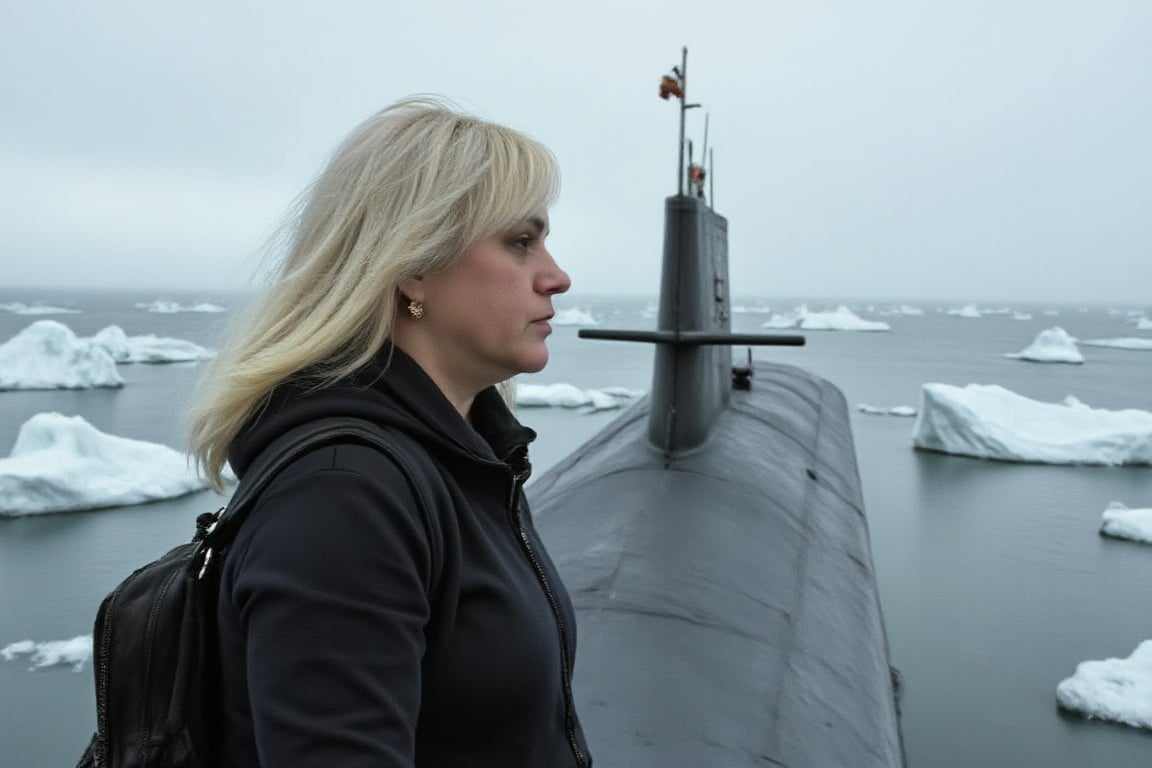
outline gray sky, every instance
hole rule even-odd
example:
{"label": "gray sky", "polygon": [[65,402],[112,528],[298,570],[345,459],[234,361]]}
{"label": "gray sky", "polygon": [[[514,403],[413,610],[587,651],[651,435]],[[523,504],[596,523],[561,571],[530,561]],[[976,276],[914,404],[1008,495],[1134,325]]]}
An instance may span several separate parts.
{"label": "gray sky", "polygon": [[[254,252],[336,143],[360,120],[396,98],[419,91],[442,94],[484,116],[526,131],[554,149],[564,172],[564,189],[553,214],[552,251],[573,276],[575,293],[656,294],[664,197],[675,191],[676,106],[656,98],[658,80],[689,46],[689,96],[709,111],[717,209],[729,218],[733,295],[1152,303],[1152,2],[1142,0],[791,0],[728,2],[389,2],[40,0],[6,5],[0,34],[0,286],[239,288],[254,270]],[[688,118],[698,149],[703,138],[703,109]]]}

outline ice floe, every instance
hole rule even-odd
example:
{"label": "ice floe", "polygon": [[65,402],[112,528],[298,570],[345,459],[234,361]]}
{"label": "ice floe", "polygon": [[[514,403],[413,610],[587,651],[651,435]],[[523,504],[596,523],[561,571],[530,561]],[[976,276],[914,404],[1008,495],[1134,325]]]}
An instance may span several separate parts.
{"label": "ice floe", "polygon": [[732,307],[733,314],[767,314],[771,312],[770,305],[763,303],[757,303],[755,304],[737,304]]}
{"label": "ice floe", "polygon": [[90,342],[106,349],[117,363],[160,363],[191,362],[207,359],[213,356],[213,352],[201,346],[189,341],[152,335],[135,336],[129,337],[120,327],[113,325],[103,329],[90,338]]}
{"label": "ice floe", "polygon": [[999,386],[970,384],[962,387],[939,383],[923,384],[920,412],[913,429],[912,439],[915,448],[996,460],[1061,464],[1121,465],[1126,464],[1152,465],[1152,413],[1135,409],[1117,410],[1094,409],[1069,396],[1061,403],[1047,403],[1030,399]]}
{"label": "ice floe", "polygon": [[572,326],[597,325],[600,321],[593,316],[590,312],[581,308],[565,308],[557,311],[551,320],[551,324],[557,326]]}
{"label": "ice floe", "polygon": [[518,383],[516,389],[516,404],[525,407],[558,407],[571,408],[590,407],[592,411],[608,410],[622,407],[644,392],[620,387],[611,387],[585,390],[568,383],[542,384]]}
{"label": "ice floe", "polygon": [[1142,317],[1136,321],[1136,326],[1137,330],[1152,330],[1152,318]]}
{"label": "ice floe", "polygon": [[124,382],[117,371],[114,359],[105,348],[78,337],[66,326],[54,320],[41,320],[33,323],[12,338],[0,345],[0,390],[34,389],[80,389],[104,387],[122,387]]}
{"label": "ice floe", "polygon": [[50,320],[41,320],[33,323],[0,347],[0,390],[29,389],[76,389],[123,386],[123,381],[116,369],[116,363],[160,363],[193,362],[210,358],[214,352],[189,341],[150,335],[128,337],[119,326],[108,326],[89,338],[78,337],[64,324]]}
{"label": "ice floe", "polygon": [[1057,700],[1060,706],[1089,717],[1113,721],[1136,727],[1152,729],[1152,640],[1144,640],[1127,659],[1112,658],[1086,661],[1078,664],[1073,676],[1060,682],[1056,689]]}
{"label": "ice floe", "polygon": [[0,649],[0,658],[7,662],[25,660],[30,663],[32,670],[55,666],[70,665],[74,671],[80,672],[92,656],[92,635],[83,635],[64,640],[35,642],[29,639],[12,643]]}
{"label": "ice floe", "polygon": [[0,309],[18,315],[41,315],[64,314],[76,314],[81,312],[81,310],[38,304],[28,305],[18,302],[12,302],[8,303],[0,303]]}
{"label": "ice floe", "polygon": [[1152,339],[1133,337],[1122,337],[1120,338],[1111,338],[1084,340],[1078,342],[1079,344],[1087,346],[1106,347],[1130,350],[1138,350],[1145,351],[1152,350]]}
{"label": "ice floe", "polygon": [[876,406],[865,403],[858,403],[856,409],[860,412],[871,415],[889,415],[894,416],[909,417],[917,415],[916,409],[910,406],[900,406],[886,407]]}
{"label": "ice floe", "polygon": [[1031,344],[1019,353],[1005,353],[1006,357],[1021,359],[1033,362],[1082,364],[1084,360],[1083,354],[1077,349],[1077,340],[1059,327],[1052,327],[1039,332]]}
{"label": "ice floe", "polygon": [[872,321],[860,318],[845,305],[841,305],[834,310],[822,312],[810,311],[806,305],[801,305],[790,312],[773,314],[761,327],[775,329],[786,329],[850,331],[890,331],[890,324],[880,321]]}
{"label": "ice floe", "polygon": [[1129,508],[1120,502],[1112,501],[1103,513],[1100,534],[1152,544],[1152,508]]}
{"label": "ice floe", "polygon": [[165,314],[188,313],[221,313],[226,311],[225,307],[205,302],[188,305],[183,305],[174,301],[157,299],[151,302],[145,302],[135,303],[135,307],[149,312]]}
{"label": "ice floe", "polygon": [[969,304],[962,307],[956,308],[950,308],[946,310],[946,314],[964,318],[981,318],[984,313],[975,305]]}
{"label": "ice floe", "polygon": [[15,516],[131,505],[179,496],[206,488],[207,484],[196,473],[186,455],[165,445],[105,434],[80,417],[46,412],[35,415],[22,424],[10,457],[0,459],[0,516]]}
{"label": "ice floe", "polygon": [[1012,313],[1011,317],[1015,320],[1024,321],[1030,320],[1034,317],[1031,313],[1018,311]]}

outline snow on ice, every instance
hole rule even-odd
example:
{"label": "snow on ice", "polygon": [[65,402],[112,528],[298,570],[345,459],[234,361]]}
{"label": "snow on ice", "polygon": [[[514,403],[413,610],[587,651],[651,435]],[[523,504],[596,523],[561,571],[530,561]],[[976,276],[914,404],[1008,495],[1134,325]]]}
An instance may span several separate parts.
{"label": "snow on ice", "polygon": [[65,325],[53,320],[41,320],[33,323],[0,347],[0,390],[29,389],[76,389],[123,386],[123,381],[116,369],[116,363],[167,363],[196,361],[212,357],[212,352],[192,342],[150,335],[129,337],[117,326],[108,326],[89,339],[78,337]]}
{"label": "snow on ice", "polygon": [[859,403],[856,407],[859,412],[871,415],[887,415],[909,417],[917,415],[916,409],[910,406],[895,406],[886,408],[863,403]]}
{"label": "snow on ice", "polygon": [[1152,465],[1152,413],[1133,409],[1115,411],[1091,408],[1070,395],[1061,403],[1047,403],[1029,399],[997,385],[969,385],[961,387],[938,383],[923,384],[920,412],[913,429],[912,439],[915,448],[996,460],[1061,464],[1121,465],[1126,464]]}
{"label": "snow on ice", "polygon": [[18,315],[39,315],[62,314],[74,314],[82,312],[79,310],[38,304],[34,305],[28,305],[18,302],[0,304],[0,309]]}
{"label": "snow on ice", "polygon": [[128,337],[120,327],[113,325],[103,329],[90,338],[91,342],[106,349],[117,363],[159,363],[192,362],[210,358],[213,354],[210,350],[186,340],[148,335]]}
{"label": "snow on ice", "polygon": [[600,323],[589,311],[579,308],[565,308],[557,311],[551,321],[551,324],[557,326],[572,326],[595,325]]}
{"label": "snow on ice", "polygon": [[1133,337],[1123,337],[1121,338],[1110,338],[1086,340],[1080,341],[1079,344],[1087,346],[1106,347],[1130,350],[1152,351],[1152,339]]}
{"label": "snow on ice", "polygon": [[622,407],[631,400],[643,394],[642,392],[621,387],[610,387],[599,389],[583,390],[571,384],[566,383],[544,384],[534,384],[518,383],[516,389],[516,404],[525,407],[553,407],[576,408],[588,406],[594,411],[614,409]]}
{"label": "snow on ice", "polygon": [[790,312],[773,314],[761,327],[775,329],[829,330],[842,331],[890,331],[890,324],[880,321],[871,321],[860,318],[845,305],[841,305],[835,310],[823,312],[810,311],[806,305],[801,305]]}
{"label": "snow on ice", "polygon": [[116,369],[116,363],[105,348],[78,337],[66,326],[54,320],[41,320],[33,323],[14,337],[0,345],[0,390],[33,389],[82,389],[100,387],[121,387],[124,383]]}
{"label": "snow on ice", "polygon": [[1152,508],[1131,509],[1119,502],[1112,501],[1103,513],[1100,533],[1111,537],[1127,539],[1144,543],[1152,544]]}
{"label": "snow on ice", "polygon": [[1073,676],[1059,683],[1056,691],[1058,704],[1065,709],[1077,712],[1088,717],[1113,721],[1136,727],[1152,729],[1152,640],[1144,640],[1127,659],[1110,658],[1100,661],[1092,660],[1079,663]]}
{"label": "snow on ice", "polygon": [[1006,353],[1005,357],[1015,358],[1033,362],[1083,364],[1084,358],[1077,348],[1077,340],[1071,336],[1060,327],[1052,327],[1039,332],[1031,344],[1019,353]]}
{"label": "snow on ice", "polygon": [[0,649],[0,659],[9,662],[24,658],[31,663],[31,670],[54,666],[71,665],[74,671],[80,672],[92,656],[92,635],[83,635],[66,640],[35,642],[29,639],[12,643]]}
{"label": "snow on ice", "polygon": [[186,455],[165,445],[105,434],[80,417],[47,412],[36,414],[22,425],[10,456],[0,459],[0,515],[15,516],[131,505],[180,496],[203,489],[208,486],[193,469]]}
{"label": "snow on ice", "polygon": [[226,308],[210,303],[198,303],[190,305],[182,305],[174,301],[157,299],[151,302],[135,303],[135,307],[149,312],[167,314],[196,312],[203,313],[220,313],[225,312]]}

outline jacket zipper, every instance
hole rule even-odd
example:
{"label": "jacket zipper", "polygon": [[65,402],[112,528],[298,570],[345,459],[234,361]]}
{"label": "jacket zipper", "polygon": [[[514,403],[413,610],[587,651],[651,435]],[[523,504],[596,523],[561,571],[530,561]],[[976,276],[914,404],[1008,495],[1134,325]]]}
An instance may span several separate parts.
{"label": "jacket zipper", "polygon": [[97,657],[100,673],[96,679],[97,728],[96,747],[94,754],[94,768],[103,768],[109,764],[108,721],[107,723],[108,669],[110,661],[111,631],[111,622],[108,617],[112,612],[123,585],[121,585],[109,595],[103,607],[103,630],[99,639],[99,646],[97,650]]}
{"label": "jacket zipper", "polygon": [[565,724],[570,747],[580,768],[586,768],[587,761],[577,742],[573,712],[574,708],[568,653],[567,633],[556,598],[542,566],[535,553],[523,524],[519,506],[519,493],[528,473],[514,473],[511,495],[509,501],[509,513],[510,521],[518,535],[521,546],[534,569],[552,610],[559,634],[561,649],[562,686],[565,697]]}

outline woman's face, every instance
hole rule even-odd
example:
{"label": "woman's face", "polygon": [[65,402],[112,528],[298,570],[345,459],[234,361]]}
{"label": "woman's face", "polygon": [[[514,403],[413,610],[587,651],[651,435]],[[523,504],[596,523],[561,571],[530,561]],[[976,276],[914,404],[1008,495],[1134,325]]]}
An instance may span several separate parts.
{"label": "woman's face", "polygon": [[405,283],[405,295],[424,303],[425,313],[421,320],[402,319],[407,331],[418,333],[424,340],[416,359],[441,385],[436,373],[446,378],[452,385],[476,391],[523,372],[540,371],[549,360],[545,340],[552,331],[549,321],[554,313],[552,296],[569,290],[570,278],[557,264],[545,246],[549,223],[546,212],[470,245],[450,268]]}

